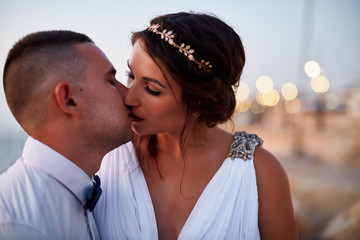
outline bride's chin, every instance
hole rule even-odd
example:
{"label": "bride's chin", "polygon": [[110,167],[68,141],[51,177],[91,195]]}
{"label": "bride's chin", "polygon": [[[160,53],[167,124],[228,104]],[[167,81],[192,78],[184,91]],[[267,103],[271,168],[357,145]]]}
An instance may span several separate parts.
{"label": "bride's chin", "polygon": [[135,134],[136,135],[139,137],[144,135],[148,135],[142,131],[134,126],[133,124],[131,128],[132,130]]}
{"label": "bride's chin", "polygon": [[131,129],[135,134],[136,135],[142,137],[140,136],[145,136],[157,134],[160,132],[156,132],[155,129],[149,129],[149,127],[145,127],[145,126],[140,124],[132,123],[131,128]]}

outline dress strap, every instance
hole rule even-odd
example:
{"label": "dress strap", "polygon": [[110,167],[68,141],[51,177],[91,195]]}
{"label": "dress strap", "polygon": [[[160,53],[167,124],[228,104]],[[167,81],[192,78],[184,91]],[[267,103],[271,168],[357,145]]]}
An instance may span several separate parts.
{"label": "dress strap", "polygon": [[227,156],[233,158],[231,159],[240,158],[246,161],[252,159],[254,154],[255,148],[258,144],[260,147],[263,143],[263,140],[255,134],[250,134],[246,132],[243,131],[239,132],[235,132],[234,137],[234,141],[231,145],[230,152]]}

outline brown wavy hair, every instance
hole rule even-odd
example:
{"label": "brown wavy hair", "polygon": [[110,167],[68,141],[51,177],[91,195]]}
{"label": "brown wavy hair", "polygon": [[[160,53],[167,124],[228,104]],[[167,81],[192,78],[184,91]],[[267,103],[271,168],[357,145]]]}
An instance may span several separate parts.
{"label": "brown wavy hair", "polygon": [[[195,50],[193,57],[199,61],[203,59],[210,62],[212,66],[211,70],[207,72],[198,68],[197,64],[189,60],[176,48],[160,38],[160,36],[148,30],[145,30],[133,33],[131,39],[133,46],[136,41],[141,39],[144,44],[145,50],[155,62],[163,71],[167,71],[170,75],[182,88],[182,98],[187,110],[187,115],[181,137],[180,143],[184,143],[186,137],[189,130],[188,127],[195,112],[199,114],[197,121],[191,130],[196,130],[196,126],[204,122],[211,128],[230,119],[234,111],[236,104],[234,89],[238,86],[245,62],[245,54],[242,42],[239,36],[234,29],[214,15],[200,13],[186,12],[178,12],[180,13],[168,14],[159,16],[151,20],[150,25],[159,24],[159,33],[165,29],[172,30],[175,36],[174,41],[179,45],[182,43],[189,45]],[[141,137],[141,141],[147,141],[148,150],[146,155],[156,159],[157,154],[156,141],[156,135]]]}

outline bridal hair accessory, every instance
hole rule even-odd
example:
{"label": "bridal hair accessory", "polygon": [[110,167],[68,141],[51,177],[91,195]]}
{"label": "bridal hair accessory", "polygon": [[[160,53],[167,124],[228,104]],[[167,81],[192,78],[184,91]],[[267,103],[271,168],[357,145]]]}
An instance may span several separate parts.
{"label": "bridal hair accessory", "polygon": [[180,53],[181,53],[185,56],[191,61],[195,62],[198,66],[199,69],[209,72],[212,67],[212,66],[209,61],[205,61],[205,60],[198,61],[193,57],[193,53],[196,51],[190,48],[192,47],[183,43],[180,45],[174,42],[174,36],[173,31],[167,31],[167,29],[165,29],[161,32],[157,30],[160,26],[160,24],[154,24],[152,25],[147,27],[147,30],[154,32],[155,34],[160,35],[163,40],[176,48],[178,48]]}

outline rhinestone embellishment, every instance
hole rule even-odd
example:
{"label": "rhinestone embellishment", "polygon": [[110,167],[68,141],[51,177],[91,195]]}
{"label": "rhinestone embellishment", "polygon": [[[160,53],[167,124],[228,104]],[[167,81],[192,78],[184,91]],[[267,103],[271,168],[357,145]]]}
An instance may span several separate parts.
{"label": "rhinestone embellishment", "polygon": [[242,131],[240,132],[236,132],[234,135],[234,141],[231,145],[230,152],[227,156],[233,158],[231,159],[240,158],[246,161],[252,159],[254,154],[255,148],[258,144],[260,147],[263,143],[263,140],[260,138],[255,134],[250,134],[246,132]]}

